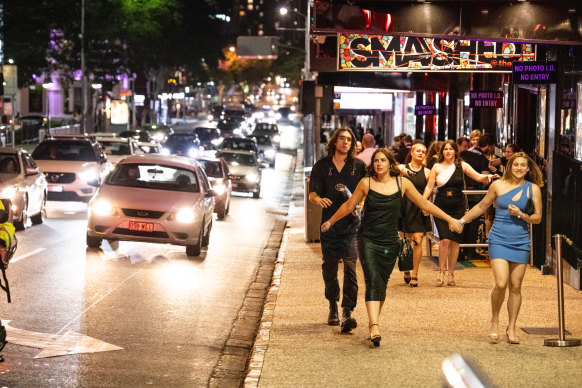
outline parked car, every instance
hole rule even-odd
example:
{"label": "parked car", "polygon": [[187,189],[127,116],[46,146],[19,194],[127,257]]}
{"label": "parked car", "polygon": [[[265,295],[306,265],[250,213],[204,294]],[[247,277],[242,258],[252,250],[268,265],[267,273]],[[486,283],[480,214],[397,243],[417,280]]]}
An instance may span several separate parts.
{"label": "parked car", "polygon": [[229,213],[232,188],[227,162],[222,158],[217,158],[199,157],[197,159],[204,169],[213,189],[216,191],[214,211],[217,215],[218,220],[223,220],[228,213]]}
{"label": "parked car", "polygon": [[273,144],[270,136],[266,135],[263,135],[254,137],[258,147],[259,151],[260,159],[269,164],[272,168],[275,164],[277,149]]}
{"label": "parked car", "polygon": [[129,156],[133,156],[137,154],[138,150],[138,146],[136,142],[133,138],[127,138],[111,136],[106,137],[102,136],[99,136],[95,138],[101,145],[109,161],[114,165],[118,162],[125,157]]}
{"label": "parked car", "polygon": [[4,148],[0,148],[0,199],[10,201],[9,218],[17,230],[21,230],[25,229],[29,217],[33,225],[43,223],[46,211],[45,210],[47,195],[47,183],[44,175],[32,157],[24,149]]}
{"label": "parked car", "polygon": [[193,159],[179,156],[153,155],[141,155],[121,160],[105,181],[89,204],[86,242],[89,247],[99,248],[103,239],[112,240],[163,243],[185,246],[187,256],[199,256],[203,247],[209,244],[216,191],[212,189],[205,173],[200,164]]}
{"label": "parked car", "polygon": [[112,166],[108,160],[100,144],[96,142],[94,138],[84,135],[65,135],[46,138],[34,149],[32,156],[44,174],[48,185],[47,200],[66,201],[79,201],[88,202],[91,198],[100,184],[111,170]]}
{"label": "parked car", "polygon": [[259,198],[261,189],[261,181],[262,177],[261,168],[265,166],[258,161],[255,153],[251,151],[243,151],[225,150],[217,153],[217,157],[221,157],[224,158],[228,166],[232,182],[232,190],[240,192],[251,192],[254,198]]}
{"label": "parked car", "polygon": [[167,141],[162,145],[162,149],[161,154],[167,155],[188,156],[193,158],[198,156],[200,151],[201,145],[200,141],[196,134],[190,133],[174,133],[168,137]]}
{"label": "parked car", "polygon": [[278,150],[280,143],[280,133],[277,124],[262,122],[256,124],[251,136],[256,137],[264,135],[268,135],[271,139],[272,142]]}
{"label": "parked car", "polygon": [[214,127],[196,127],[193,132],[199,137],[201,147],[205,150],[215,150],[221,143],[223,139],[220,130]]}

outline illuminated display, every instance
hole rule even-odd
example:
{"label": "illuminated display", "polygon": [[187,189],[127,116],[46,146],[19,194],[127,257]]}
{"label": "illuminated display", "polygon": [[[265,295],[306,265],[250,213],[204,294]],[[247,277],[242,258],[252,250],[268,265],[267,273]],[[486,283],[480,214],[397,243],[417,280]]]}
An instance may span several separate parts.
{"label": "illuminated display", "polygon": [[513,62],[535,61],[535,46],[529,43],[502,42],[464,39],[459,40],[425,37],[417,37],[340,33],[338,37],[338,70],[344,71],[456,71],[511,72]]}

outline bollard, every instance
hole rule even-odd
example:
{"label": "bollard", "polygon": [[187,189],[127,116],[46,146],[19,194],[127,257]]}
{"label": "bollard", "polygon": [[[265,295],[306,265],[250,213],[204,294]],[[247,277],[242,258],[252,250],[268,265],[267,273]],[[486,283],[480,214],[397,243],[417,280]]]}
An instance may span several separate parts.
{"label": "bollard", "polygon": [[556,339],[544,339],[544,346],[559,347],[581,346],[581,339],[566,339],[565,334],[564,300],[563,285],[562,250],[562,238],[565,237],[557,233],[554,237],[557,260],[557,277],[558,299],[558,321],[559,337]]}

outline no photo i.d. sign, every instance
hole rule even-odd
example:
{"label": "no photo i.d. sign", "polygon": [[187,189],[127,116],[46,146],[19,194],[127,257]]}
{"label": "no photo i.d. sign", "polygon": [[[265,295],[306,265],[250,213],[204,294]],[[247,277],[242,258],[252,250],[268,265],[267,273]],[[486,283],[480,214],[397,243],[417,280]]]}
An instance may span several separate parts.
{"label": "no photo i.d. sign", "polygon": [[512,68],[512,78],[514,84],[549,84],[556,83],[557,79],[557,61],[525,61],[523,62],[514,62]]}

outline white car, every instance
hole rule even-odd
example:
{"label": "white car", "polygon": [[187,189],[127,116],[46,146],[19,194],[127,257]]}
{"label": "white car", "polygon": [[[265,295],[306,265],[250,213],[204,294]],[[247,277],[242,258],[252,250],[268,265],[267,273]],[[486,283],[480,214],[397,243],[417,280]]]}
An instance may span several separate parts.
{"label": "white car", "polygon": [[129,138],[109,136],[105,137],[99,136],[95,138],[99,144],[100,143],[106,155],[108,160],[114,165],[118,162],[125,157],[130,156],[134,156],[138,154],[138,146],[136,142],[133,138]]}
{"label": "white car", "polygon": [[96,191],[96,187],[103,181],[112,168],[101,146],[90,137],[81,135],[48,138],[39,143],[31,155],[44,173],[48,186],[48,200],[63,201],[79,201],[88,202]]}
{"label": "white car", "polygon": [[254,198],[260,198],[262,173],[261,170],[264,167],[268,167],[268,164],[261,162],[257,159],[256,153],[251,151],[245,151],[239,150],[237,151],[226,149],[217,153],[217,157],[223,157],[228,166],[233,191],[242,192],[251,192]]}
{"label": "white car", "polygon": [[186,246],[186,254],[190,256],[199,256],[203,247],[209,244],[216,192],[211,188],[209,181],[201,165],[193,159],[187,157],[159,155],[141,155],[126,158],[119,162],[90,202],[86,240],[89,247],[98,248],[104,239],[113,240],[164,243]]}
{"label": "white car", "polygon": [[0,199],[10,201],[10,205],[11,221],[17,230],[23,230],[30,218],[33,224],[42,224],[45,216],[45,209],[47,194],[47,183],[44,175],[30,155],[25,150],[10,148],[0,148]]}

